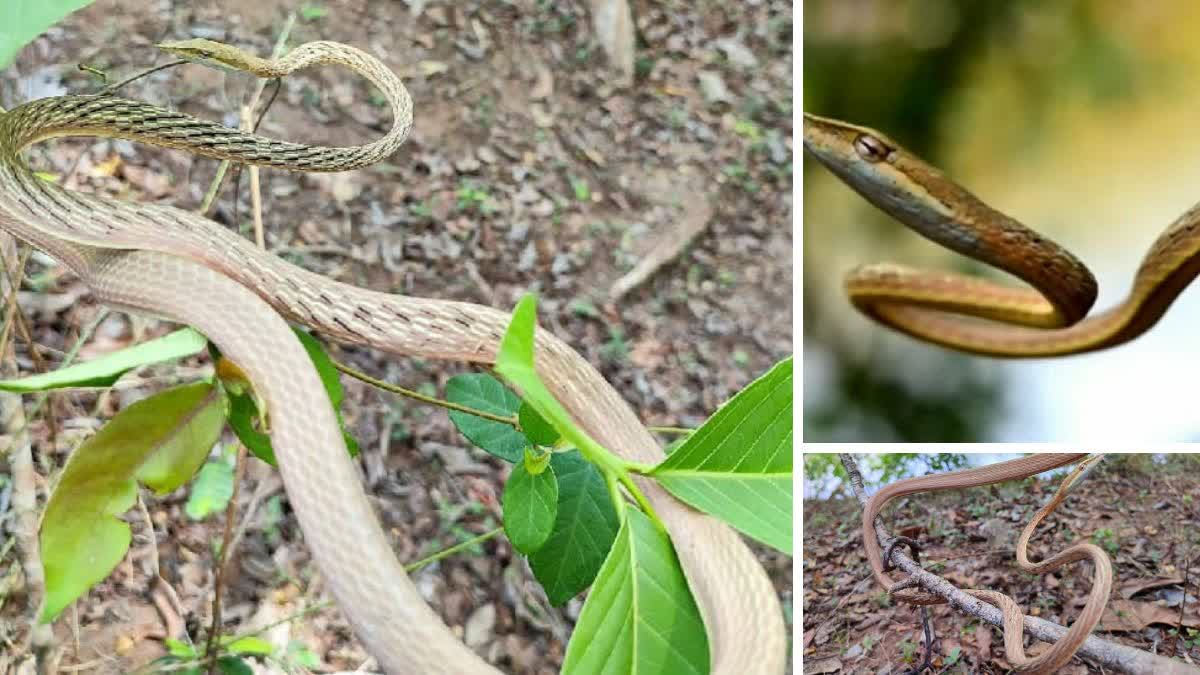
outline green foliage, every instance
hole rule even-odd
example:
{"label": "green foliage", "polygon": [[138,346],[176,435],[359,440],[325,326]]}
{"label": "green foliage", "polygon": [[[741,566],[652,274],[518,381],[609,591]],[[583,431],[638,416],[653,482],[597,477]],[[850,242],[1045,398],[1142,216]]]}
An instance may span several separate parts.
{"label": "green foliage", "polygon": [[491,195],[486,189],[471,181],[465,181],[457,191],[457,209],[465,211],[474,211],[484,215],[489,215],[499,210],[499,209]]}
{"label": "green foliage", "polygon": [[589,185],[585,178],[571,176],[570,181],[576,200],[583,202],[590,201],[591,197],[591,193]]}
{"label": "green foliage", "polygon": [[[969,465],[968,455],[960,453],[877,453],[877,454],[853,454],[867,485],[883,485],[902,478],[932,472],[944,472],[962,469]],[[849,480],[836,453],[804,453],[804,471],[806,480],[817,481],[832,478],[843,481]]]}
{"label": "green foliage", "polygon": [[[516,417],[522,406],[521,399],[494,377],[486,374],[465,374],[452,377],[447,384],[445,395],[450,402],[497,415]],[[451,409],[449,416],[456,428],[474,444],[491,454],[512,463],[520,462],[524,448],[530,444],[526,436],[511,425]]]}
{"label": "green foliage", "polygon": [[88,5],[93,0],[3,0],[0,4],[0,69],[7,68],[19,50],[36,37],[72,12]]}
{"label": "green foliage", "polygon": [[519,410],[518,417],[520,426],[523,433],[531,442],[541,446],[552,447],[557,443],[561,436],[557,430],[537,413],[536,409],[523,402]]}
{"label": "green foliage", "polygon": [[300,15],[302,19],[308,22],[312,22],[324,17],[328,14],[329,10],[321,4],[315,3],[305,3],[300,8]]}
{"label": "green foliage", "polygon": [[676,497],[694,507],[722,519],[747,535],[787,553],[792,553],[793,395],[792,357],[788,357],[740,392],[723,406],[676,450],[654,469],[651,475]]}
{"label": "green foliage", "polygon": [[209,383],[196,383],[167,390],[128,406],[76,449],[67,463],[46,508],[41,528],[42,559],[46,578],[46,602],[41,619],[49,622],[65,607],[110,573],[127,551],[131,537],[129,525],[117,518],[135,503],[137,477],[161,493],[175,489],[189,477],[217,441],[224,422],[224,400],[220,389]]}
{"label": "green foliage", "polygon": [[[542,547],[551,534],[557,516],[559,492],[558,483],[552,467],[544,461],[532,460],[527,450],[526,461],[516,465],[505,485],[502,497],[503,515],[505,532],[516,550],[525,555],[530,555]],[[526,466],[531,463],[535,465],[534,471],[530,471]],[[541,470],[536,469],[540,462]]]}
{"label": "green foliage", "polygon": [[[239,439],[254,456],[274,466],[278,466],[269,435],[255,428],[255,422],[264,419],[254,396],[238,383],[229,383],[231,404],[230,425]],[[340,408],[344,395],[338,370],[320,342],[306,332],[293,328],[294,332],[311,359],[331,403],[350,455],[357,456],[360,449],[355,439],[345,429],[345,424]],[[209,345],[215,362],[222,358],[215,345]]]}
{"label": "green foliage", "polygon": [[185,510],[190,519],[201,520],[213,513],[224,510],[233,494],[234,467],[224,460],[217,460],[204,465],[191,489]]}
{"label": "green foliage", "polygon": [[1109,528],[1102,528],[1094,531],[1091,538],[1094,543],[1107,551],[1110,556],[1116,556],[1119,550],[1120,545],[1117,536],[1113,530]]}
{"label": "green foliage", "polygon": [[229,425],[239,439],[253,455],[273,466],[278,466],[270,440],[269,434],[259,431],[255,425],[260,419],[260,412],[252,396],[248,393],[234,394],[230,393]]}
{"label": "green foliage", "polygon": [[906,663],[910,663],[914,661],[917,648],[917,644],[911,640],[906,638],[899,643],[902,655],[902,660]]}
{"label": "green foliage", "polygon": [[611,463],[612,457],[600,445],[575,425],[569,414],[547,389],[537,373],[534,364],[534,334],[536,323],[536,295],[527,293],[519,301],[513,312],[513,317],[502,341],[495,365],[496,372],[523,391],[526,402],[568,442],[585,454],[589,461]]}
{"label": "green foliage", "polygon": [[[269,656],[273,651],[271,645],[261,638],[251,637],[236,639],[222,637],[219,642],[222,649],[233,655],[220,656],[217,660],[218,671],[224,675],[253,675],[253,669],[238,655]],[[167,638],[164,643],[168,651],[168,655],[155,661],[156,665],[162,666],[164,672],[176,672],[185,675],[203,675],[207,670],[198,664],[203,656],[195,646],[173,638]],[[188,663],[197,663],[189,667],[180,667]]]}
{"label": "green foliage", "polygon": [[206,344],[206,339],[194,330],[186,328],[156,339],[126,348],[86,362],[76,364],[50,372],[18,379],[0,380],[0,390],[19,392],[28,392],[77,387],[109,387],[125,373],[134,368],[161,362],[183,358],[201,352]]}
{"label": "green foliage", "polygon": [[569,644],[562,671],[566,675],[600,673],[643,673],[700,674],[709,672],[709,652],[704,626],[668,536],[637,510],[630,510],[589,594]]}
{"label": "green foliage", "polygon": [[536,552],[529,556],[530,567],[554,605],[560,605],[588,587],[595,578],[615,539],[620,524],[601,473],[576,451],[552,455],[551,466],[558,480],[558,494],[557,514],[550,536]]}
{"label": "green foliage", "polygon": [[804,475],[807,480],[814,481],[832,476],[842,479],[846,478],[845,471],[835,453],[807,453],[803,453]]}

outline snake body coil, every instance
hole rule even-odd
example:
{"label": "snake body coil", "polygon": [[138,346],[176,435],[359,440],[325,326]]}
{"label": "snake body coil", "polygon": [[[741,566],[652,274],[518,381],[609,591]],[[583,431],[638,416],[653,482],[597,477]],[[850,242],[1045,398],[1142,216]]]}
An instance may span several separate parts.
{"label": "snake body coil", "polygon": [[1052,240],[994,209],[901,146],[873,129],[804,113],[804,149],[875,206],[934,242],[1019,277],[1034,289],[1022,289],[955,274],[924,271],[891,264],[867,265],[855,270],[846,278],[846,290],[853,304],[869,317],[918,339],[967,352],[1004,357],[1035,357],[1080,353],[1112,347],[1134,339],[1152,327],[1200,271],[1200,204],[1192,207],[1167,228],[1143,258],[1130,293],[1122,303],[1102,313],[1088,316],[1098,290],[1093,275],[1080,261]]}
{"label": "snake body coil", "polygon": [[[1101,619],[1110,594],[1113,576],[1112,565],[1106,553],[1096,545],[1086,542],[1077,543],[1038,564],[1029,561],[1027,551],[1028,543],[1039,523],[1058,507],[1078,475],[1073,473],[1062,485],[1053,498],[1035,514],[1018,539],[1016,553],[1018,565],[1027,573],[1042,574],[1073,561],[1090,560],[1095,568],[1091,590],[1083,610],[1064,636],[1037,657],[1027,658],[1022,647],[1023,621],[1021,610],[1011,598],[999,592],[974,589],[963,591],[999,606],[1004,615],[1004,634],[1006,657],[1017,672],[1033,674],[1051,673],[1067,663]],[[1087,454],[1062,454],[1044,453],[966,470],[918,477],[891,483],[872,496],[863,511],[862,522],[863,541],[874,577],[898,601],[919,605],[941,604],[947,601],[936,594],[892,591],[895,584],[884,571],[882,555],[875,532],[876,518],[886,503],[895,498],[921,492],[972,487],[1023,478],[1087,459]]]}
{"label": "snake body coil", "polygon": [[[30,102],[0,116],[0,229],[46,251],[74,270],[104,303],[193,325],[240,365],[267,403],[273,441],[286,488],[316,563],[359,638],[388,673],[471,673],[495,671],[456,638],[427,605],[395,558],[363,490],[315,371],[283,317],[338,340],[404,355],[492,363],[509,315],[483,306],[373,292],[326,279],[278,259],[203,217],[168,206],[132,203],[62,189],[35,176],[19,157],[23,147],[45,138],[70,135],[120,137],[235,161],[307,171],[336,171],[362,166],[389,156],[404,140],[412,122],[411,100],[399,79],[376,58],[336,42],[308,42],[276,61],[261,60],[229,46],[204,40],[190,40],[163,46],[189,59],[267,77],[280,77],[301,68],[325,64],[343,65],[365,76],[389,99],[395,117],[392,129],[377,142],[349,148],[307,146],[268,139],[134,101],[108,96],[66,96]],[[731,529],[680,504],[651,481],[638,482],[667,527],[707,628],[714,673],[782,673],[788,646],[782,616],[772,585],[754,556]],[[653,463],[662,459],[661,450],[617,392],[579,355],[547,331],[537,331],[537,366],[551,391],[590,436],[628,460]]]}

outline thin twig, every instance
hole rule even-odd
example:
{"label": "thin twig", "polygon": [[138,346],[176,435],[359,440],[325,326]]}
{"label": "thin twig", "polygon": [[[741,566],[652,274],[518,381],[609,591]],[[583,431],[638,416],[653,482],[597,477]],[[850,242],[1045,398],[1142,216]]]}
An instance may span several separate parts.
{"label": "thin twig", "polygon": [[922,620],[924,641],[922,662],[905,673],[905,675],[917,675],[932,667],[933,631],[931,623],[930,614],[927,606],[920,606],[920,613]]}
{"label": "thin twig", "polygon": [[[125,79],[113,85],[108,86],[99,91],[99,95],[109,95],[128,85],[137,80],[157,72],[188,63],[186,60],[178,60],[149,68]],[[107,81],[106,75],[101,71],[94,69],[86,68],[80,63],[80,69],[100,74]]]}
{"label": "thin twig", "polygon": [[519,422],[516,416],[504,416],[491,413],[423,394],[418,392],[385,382],[357,370],[350,366],[337,361],[333,360],[334,367],[344,373],[378,388],[422,402],[452,410],[461,412],[501,423],[507,424],[519,429]]}
{"label": "thin twig", "polygon": [[647,429],[652,432],[666,434],[670,434],[685,435],[693,433],[697,429],[665,426],[648,426]]}
{"label": "thin twig", "polygon": [[492,538],[503,532],[503,527],[498,527],[490,531],[467,540],[414,562],[404,566],[405,571],[410,573],[432,563],[454,554],[454,553]]}
{"label": "thin twig", "polygon": [[[210,211],[231,164],[231,160],[222,160],[219,165],[215,176],[202,202],[199,213],[206,216]],[[289,14],[279,35],[272,53],[272,58],[278,58],[281,54],[296,20],[296,11]],[[252,110],[256,107],[266,86],[266,80],[259,80],[249,102],[248,107]]]}

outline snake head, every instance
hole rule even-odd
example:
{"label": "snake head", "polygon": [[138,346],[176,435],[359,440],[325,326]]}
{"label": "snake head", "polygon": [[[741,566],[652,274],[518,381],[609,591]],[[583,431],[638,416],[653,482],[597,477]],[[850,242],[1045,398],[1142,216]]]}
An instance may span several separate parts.
{"label": "snake head", "polygon": [[215,68],[238,71],[252,71],[257,59],[240,49],[224,43],[201,38],[159,43],[156,47],[187,61]]}

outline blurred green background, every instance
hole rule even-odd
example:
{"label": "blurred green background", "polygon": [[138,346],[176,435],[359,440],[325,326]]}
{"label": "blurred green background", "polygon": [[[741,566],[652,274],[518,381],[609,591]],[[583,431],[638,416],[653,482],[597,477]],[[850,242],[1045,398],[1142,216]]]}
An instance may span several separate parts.
{"label": "blurred green background", "polygon": [[[989,203],[1057,240],[1091,266],[1101,284],[1100,310],[1122,300],[1144,251],[1167,225],[1200,197],[1200,3],[1165,0],[1151,3],[1020,0],[811,0],[804,4],[803,106],[806,111],[877,128],[938,167]],[[881,261],[1004,277],[931,244],[874,209],[807,156],[804,163],[804,441],[849,441],[1183,441],[1200,439],[1200,418],[1189,383],[1200,376],[1200,294],[1187,292],[1154,331],[1130,345],[1092,355],[1050,360],[1004,361],[957,354],[894,334],[857,314],[843,296],[842,276],[858,264]]]}

